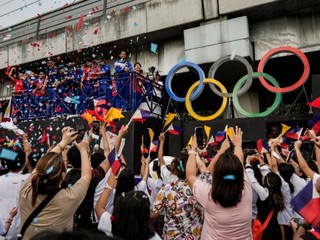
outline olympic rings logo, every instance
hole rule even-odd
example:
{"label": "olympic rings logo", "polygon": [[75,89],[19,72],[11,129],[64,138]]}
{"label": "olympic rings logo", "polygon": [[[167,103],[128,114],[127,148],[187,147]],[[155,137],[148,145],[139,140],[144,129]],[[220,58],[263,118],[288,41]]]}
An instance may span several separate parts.
{"label": "olympic rings logo", "polygon": [[[189,62],[180,63],[174,66],[169,72],[166,78],[165,87],[168,94],[172,99],[178,102],[185,102],[187,110],[192,117],[201,121],[210,121],[220,116],[224,111],[226,109],[228,98],[232,98],[233,103],[238,112],[247,117],[264,117],[269,115],[280,105],[281,101],[282,93],[287,93],[296,90],[304,84],[308,78],[310,73],[310,66],[307,58],[303,52],[296,48],[288,46],[283,46],[272,49],[263,56],[259,63],[257,72],[254,72],[251,66],[245,58],[236,55],[233,60],[244,64],[247,70],[247,75],[240,78],[234,87],[232,93],[228,93],[224,85],[214,78],[217,69],[224,63],[228,61],[231,61],[230,56],[224,56],[217,60],[211,67],[208,74],[209,78],[205,78],[205,75],[201,68],[195,63]],[[275,78],[266,73],[263,72],[265,66],[268,60],[275,55],[283,52],[287,53],[291,53],[297,56],[302,62],[304,66],[304,70],[299,80],[291,86],[281,88]],[[247,92],[251,86],[254,79],[258,78],[262,85],[268,90],[275,93],[275,99],[272,105],[263,112],[255,113],[249,112],[245,110],[240,106],[238,97]],[[209,116],[201,116],[195,113],[192,107],[192,101],[200,96],[204,88],[205,84],[209,84],[210,88],[215,94],[223,98],[221,106],[215,113]],[[199,80],[192,85],[187,92],[186,97],[179,97],[172,92],[172,82],[175,72],[185,67],[189,67],[193,68],[198,72]]]}

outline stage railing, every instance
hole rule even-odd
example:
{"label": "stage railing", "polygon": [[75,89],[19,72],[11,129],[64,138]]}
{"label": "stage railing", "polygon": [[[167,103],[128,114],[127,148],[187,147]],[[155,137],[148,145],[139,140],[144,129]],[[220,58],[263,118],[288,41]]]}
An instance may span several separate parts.
{"label": "stage railing", "polygon": [[[85,81],[81,89],[79,82],[75,81],[66,86],[60,85],[56,88],[52,87],[47,87],[46,92],[41,94],[35,89],[26,90],[22,92],[12,92],[12,96],[11,117],[19,121],[24,121],[40,119],[46,119],[71,115],[79,115],[83,113],[88,109],[94,109],[96,100],[106,100],[106,103],[99,106],[108,109],[111,107],[121,108],[125,111],[134,111],[139,107],[150,112],[156,117],[161,117],[161,113],[164,102],[163,85],[155,81],[152,77],[148,77],[132,72],[129,78],[124,79],[119,75],[115,75],[108,77],[94,79]],[[121,78],[121,84],[118,82]]]}

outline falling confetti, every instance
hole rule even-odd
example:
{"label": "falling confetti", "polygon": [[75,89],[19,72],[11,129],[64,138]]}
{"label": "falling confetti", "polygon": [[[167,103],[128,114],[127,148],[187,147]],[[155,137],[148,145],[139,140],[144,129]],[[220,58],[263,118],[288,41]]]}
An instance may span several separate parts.
{"label": "falling confetti", "polygon": [[154,43],[151,43],[150,47],[150,51],[154,53],[157,53],[157,49],[158,45]]}
{"label": "falling confetti", "polygon": [[83,24],[84,20],[84,15],[81,15],[77,24],[76,32],[77,30],[77,32],[80,31],[81,28]]}

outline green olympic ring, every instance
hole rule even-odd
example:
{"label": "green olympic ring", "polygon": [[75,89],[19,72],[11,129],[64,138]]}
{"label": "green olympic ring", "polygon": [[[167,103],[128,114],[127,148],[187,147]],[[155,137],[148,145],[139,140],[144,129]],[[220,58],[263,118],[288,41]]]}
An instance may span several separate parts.
{"label": "green olympic ring", "polygon": [[[278,107],[281,102],[281,93],[279,92],[276,93],[276,96],[273,104],[263,112],[257,113],[248,112],[241,107],[239,103],[238,95],[237,94],[239,90],[242,85],[247,79],[247,74],[240,79],[234,87],[232,94],[232,98],[233,100],[234,106],[237,110],[239,112],[243,115],[247,117],[264,117],[270,114]],[[275,87],[279,88],[279,85],[277,81],[270,75],[265,73],[255,72],[252,74],[252,78],[263,77],[273,84]]]}

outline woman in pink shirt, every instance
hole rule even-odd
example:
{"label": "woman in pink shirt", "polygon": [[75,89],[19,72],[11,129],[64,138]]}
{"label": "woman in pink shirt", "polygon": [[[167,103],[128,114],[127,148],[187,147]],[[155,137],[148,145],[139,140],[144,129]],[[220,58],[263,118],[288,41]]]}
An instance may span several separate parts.
{"label": "woman in pink shirt", "polygon": [[234,153],[228,152],[222,154],[214,164],[212,176],[212,184],[203,182],[196,177],[196,159],[197,141],[195,135],[193,138],[192,149],[189,154],[186,170],[187,179],[190,187],[193,191],[193,193],[197,200],[203,207],[205,212],[204,217],[204,223],[201,235],[201,239],[222,239],[243,240],[252,239],[251,232],[251,217],[252,209],[251,205],[252,199],[252,190],[250,182],[245,172],[243,165],[242,136],[242,132],[240,128],[236,127],[235,132],[230,139],[234,147]]}

